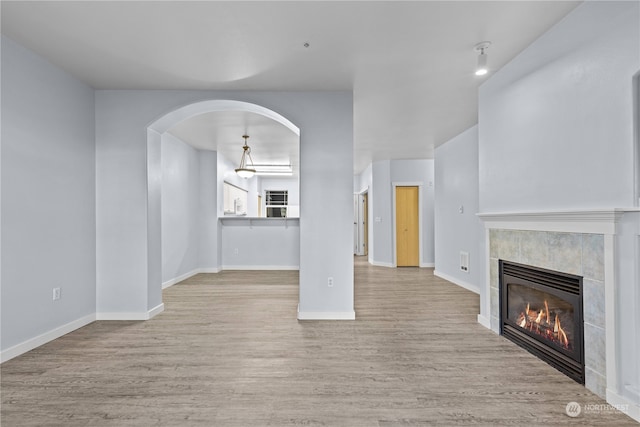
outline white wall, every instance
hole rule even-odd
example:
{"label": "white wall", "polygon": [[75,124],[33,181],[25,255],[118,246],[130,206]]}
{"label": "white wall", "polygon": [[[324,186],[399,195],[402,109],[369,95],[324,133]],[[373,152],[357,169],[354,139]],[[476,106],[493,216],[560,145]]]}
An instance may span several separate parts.
{"label": "white wall", "polygon": [[[479,294],[484,277],[483,272],[484,254],[482,247],[484,236],[483,223],[475,216],[479,209],[478,166],[478,129],[476,125],[436,148],[435,157],[435,274],[475,292]],[[466,273],[460,270],[459,255],[461,251],[469,253],[469,269]]]}
{"label": "white wall", "polygon": [[[153,281],[147,266],[157,262],[149,258],[158,256],[149,245],[147,226],[151,224],[148,213],[147,138],[144,129],[182,107],[209,100],[233,100],[253,103],[280,113],[301,129],[300,156],[302,175],[300,181],[300,317],[353,317],[352,203],[353,123],[353,94],[346,92],[262,92],[174,91],[96,91],[97,266],[97,303],[99,312],[147,313],[161,303],[161,283]],[[334,287],[327,287],[327,277],[334,277]],[[221,245],[216,256],[221,261]],[[329,210],[323,209],[328,203],[333,207]]]}
{"label": "white wall", "polygon": [[200,225],[199,216],[200,194],[200,169],[198,151],[180,140],[169,133],[164,133],[161,139],[161,156],[162,178],[161,201],[162,257],[162,282],[165,283],[185,275],[199,268],[199,245]]}
{"label": "white wall", "polygon": [[[627,208],[637,205],[635,189],[637,173],[637,140],[634,136],[638,119],[634,96],[633,79],[640,69],[640,2],[584,2],[481,86],[479,97],[479,206],[481,212],[501,212],[575,210],[594,208]],[[619,345],[616,349],[618,376],[613,389],[607,389],[607,400],[622,404],[631,403],[636,419],[640,419],[640,370],[638,365],[640,346],[637,338],[640,325],[637,305],[640,264],[639,215],[626,212],[617,225],[615,278],[617,301],[606,303],[615,305]],[[481,307],[488,307],[487,295],[481,295]]]}
{"label": "white wall", "polygon": [[222,269],[229,270],[298,270],[300,263],[300,228],[298,219],[254,219],[240,217],[222,219],[221,237],[222,247]]}
{"label": "white wall", "polygon": [[482,85],[479,94],[479,116],[480,208],[482,212],[546,210],[571,208],[634,207],[633,75],[640,70],[640,28],[638,24],[639,2],[585,2]]}
{"label": "white wall", "polygon": [[259,177],[258,190],[259,193],[262,197],[263,202],[261,215],[266,217],[266,203],[265,192],[268,190],[288,190],[288,205],[289,203],[288,214],[289,217],[299,217],[300,202],[299,189],[299,180],[296,178],[287,178],[279,177],[281,178],[269,177]]}
{"label": "white wall", "polygon": [[[51,334],[48,339],[54,338],[70,324],[76,328],[94,319],[96,304],[95,174],[94,119],[94,94],[92,89],[36,55],[3,36],[1,50],[2,108],[2,157],[1,174],[2,196],[1,347],[3,351],[26,342],[42,334]],[[52,301],[53,287],[61,287],[61,300]]]}
{"label": "white wall", "polygon": [[373,163],[361,174],[355,178],[354,188],[369,189],[369,262],[374,265],[392,267],[396,264],[395,258],[394,233],[395,228],[394,217],[395,208],[394,203],[394,185],[400,184],[409,185],[416,185],[420,187],[421,231],[421,254],[420,265],[424,267],[432,267],[435,261],[434,238],[434,161],[430,159],[413,159],[409,160],[393,160],[377,161]]}
{"label": "white wall", "polygon": [[239,177],[235,171],[238,165],[234,163],[218,152],[218,217],[224,217],[224,195],[223,186],[225,181],[237,187],[247,191],[247,216],[253,217],[257,216],[257,197],[259,194],[258,187],[260,178],[257,176],[247,179]]}
{"label": "white wall", "polygon": [[199,204],[198,210],[199,214],[199,240],[198,267],[201,272],[217,272],[220,268],[220,263],[219,242],[221,233],[219,227],[217,214],[218,210],[217,204],[218,200],[217,196],[218,194],[217,167],[218,153],[211,151],[199,151]]}
{"label": "white wall", "polygon": [[369,254],[370,262],[374,265],[390,267],[394,267],[393,229],[392,205],[393,199],[392,195],[390,161],[377,161],[372,163],[372,182],[369,197],[372,225],[372,232],[369,236],[369,238],[373,237],[373,245],[370,245]]}
{"label": "white wall", "polygon": [[[401,184],[418,185],[420,193],[419,197],[420,211],[421,243],[422,241],[420,266],[425,267],[433,267],[435,259],[434,248],[434,159],[411,159],[409,160],[394,160],[390,161],[390,174],[391,184]],[[395,216],[395,207],[392,205],[392,212]],[[396,226],[392,223],[392,234]],[[393,248],[394,258],[395,263],[395,248]]]}

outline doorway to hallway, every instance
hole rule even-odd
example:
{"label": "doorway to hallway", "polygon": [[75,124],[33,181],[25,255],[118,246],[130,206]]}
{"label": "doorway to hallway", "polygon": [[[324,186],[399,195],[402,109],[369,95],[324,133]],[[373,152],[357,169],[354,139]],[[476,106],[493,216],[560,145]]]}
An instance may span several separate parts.
{"label": "doorway to hallway", "polygon": [[399,267],[419,267],[419,186],[397,186],[395,197],[396,254],[396,265]]}

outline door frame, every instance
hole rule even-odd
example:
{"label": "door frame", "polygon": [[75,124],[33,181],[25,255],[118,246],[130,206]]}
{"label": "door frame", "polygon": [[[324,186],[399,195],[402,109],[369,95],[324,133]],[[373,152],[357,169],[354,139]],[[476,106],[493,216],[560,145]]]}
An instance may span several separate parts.
{"label": "door frame", "polygon": [[392,182],[392,231],[393,263],[393,267],[397,268],[397,243],[396,220],[396,191],[397,187],[418,187],[418,221],[419,255],[419,267],[424,267],[423,256],[423,212],[424,190],[424,182],[420,181],[418,182]]}
{"label": "door frame", "polygon": [[355,239],[354,248],[354,254],[358,256],[368,256],[368,247],[364,248],[364,236],[367,236],[370,240],[369,225],[369,219],[363,217],[365,213],[363,207],[363,200],[365,200],[365,195],[367,195],[367,206],[366,215],[369,215],[368,197],[369,189],[368,187],[354,194],[354,241]]}

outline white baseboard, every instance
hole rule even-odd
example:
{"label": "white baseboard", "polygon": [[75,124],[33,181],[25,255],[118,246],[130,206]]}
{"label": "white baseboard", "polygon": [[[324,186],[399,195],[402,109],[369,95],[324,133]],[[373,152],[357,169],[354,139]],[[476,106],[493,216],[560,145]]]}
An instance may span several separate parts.
{"label": "white baseboard", "polygon": [[164,304],[162,303],[147,312],[104,312],[96,314],[96,320],[148,320],[160,313],[164,310]]}
{"label": "white baseboard", "polygon": [[192,271],[179,276],[175,278],[162,283],[162,289],[165,289],[173,285],[189,278],[199,273],[199,269],[196,269]]}
{"label": "white baseboard", "polygon": [[480,324],[491,331],[491,324],[489,319],[479,314],[477,316],[477,320],[479,324]]}
{"label": "white baseboard", "polygon": [[147,320],[152,318],[164,311],[164,303],[160,303],[159,305],[148,311],[148,318]]}
{"label": "white baseboard", "polygon": [[392,263],[381,262],[372,260],[370,262],[371,265],[376,266],[392,268],[396,268],[395,267]]}
{"label": "white baseboard", "polygon": [[302,312],[298,311],[298,320],[355,320],[355,311],[345,312]]}
{"label": "white baseboard", "polygon": [[457,285],[479,295],[480,293],[479,287],[470,283],[463,281],[436,270],[434,270],[434,275]]}
{"label": "white baseboard", "polygon": [[35,337],[13,346],[1,352],[0,353],[0,363],[7,361],[47,343],[91,323],[96,320],[96,314],[90,314],[61,326]]}
{"label": "white baseboard", "polygon": [[435,266],[435,264],[433,263],[420,263],[420,268],[434,268]]}
{"label": "white baseboard", "polygon": [[275,270],[273,271],[282,270],[299,270],[299,266],[287,266],[265,265],[223,265],[222,270]]}
{"label": "white baseboard", "polygon": [[609,389],[606,389],[606,399],[607,403],[608,403],[635,420],[636,421],[640,422],[640,405],[637,403],[628,399]]}
{"label": "white baseboard", "polygon": [[218,268],[198,268],[179,276],[175,278],[162,283],[162,289],[165,289],[189,278],[195,275],[202,273],[219,273],[221,270]]}

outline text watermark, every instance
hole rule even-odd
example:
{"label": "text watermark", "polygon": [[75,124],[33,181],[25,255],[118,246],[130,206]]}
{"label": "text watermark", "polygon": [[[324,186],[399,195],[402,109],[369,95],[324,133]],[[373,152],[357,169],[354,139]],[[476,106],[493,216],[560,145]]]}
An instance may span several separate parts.
{"label": "text watermark", "polygon": [[569,402],[565,408],[565,413],[571,417],[577,417],[582,414],[604,414],[617,412],[621,412],[627,414],[629,410],[629,404],[611,404],[607,403],[595,404],[581,404],[577,402]]}

